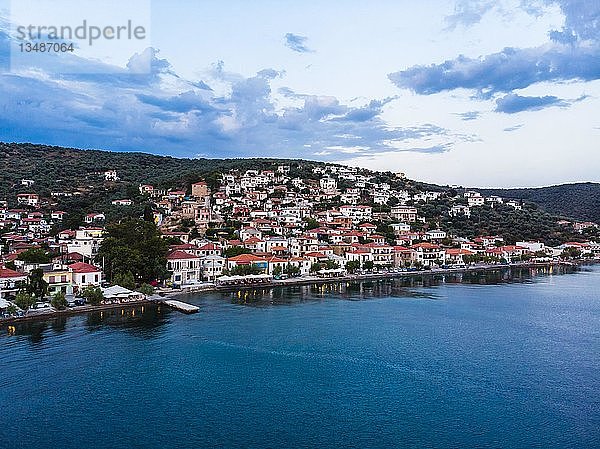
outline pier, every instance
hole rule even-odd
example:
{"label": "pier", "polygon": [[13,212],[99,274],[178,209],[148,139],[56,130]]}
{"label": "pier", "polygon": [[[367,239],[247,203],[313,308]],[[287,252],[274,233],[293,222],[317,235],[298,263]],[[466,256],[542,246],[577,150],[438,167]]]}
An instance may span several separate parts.
{"label": "pier", "polygon": [[168,306],[172,308],[187,314],[197,313],[199,311],[199,307],[191,304],[186,303],[176,300],[166,300],[162,302]]}

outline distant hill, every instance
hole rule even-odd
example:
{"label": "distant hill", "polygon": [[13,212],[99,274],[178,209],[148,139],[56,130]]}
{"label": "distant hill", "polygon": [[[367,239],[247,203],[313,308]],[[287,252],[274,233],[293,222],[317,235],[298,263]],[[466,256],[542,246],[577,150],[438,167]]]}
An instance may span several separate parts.
{"label": "distant hill", "polygon": [[551,213],[569,218],[600,223],[600,183],[589,183],[583,183],[565,184],[553,186],[537,188],[505,189],[475,189],[486,195],[497,195],[506,198],[527,200],[534,203],[544,210]]}

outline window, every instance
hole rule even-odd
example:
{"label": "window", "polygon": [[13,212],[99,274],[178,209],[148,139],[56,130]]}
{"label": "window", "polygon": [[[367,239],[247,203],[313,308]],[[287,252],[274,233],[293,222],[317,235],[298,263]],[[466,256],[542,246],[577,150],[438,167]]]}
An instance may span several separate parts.
{"label": "window", "polygon": [[82,275],[81,280],[82,283],[85,283],[86,281],[86,276],[84,275]]}

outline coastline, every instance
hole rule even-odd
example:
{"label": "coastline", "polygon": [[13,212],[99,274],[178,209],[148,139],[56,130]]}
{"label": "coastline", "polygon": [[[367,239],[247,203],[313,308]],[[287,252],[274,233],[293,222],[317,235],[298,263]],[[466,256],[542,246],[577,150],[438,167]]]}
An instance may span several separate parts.
{"label": "coastline", "polygon": [[312,277],[293,278],[284,280],[274,280],[270,283],[260,284],[251,284],[231,286],[221,286],[210,284],[195,288],[162,290],[158,293],[144,299],[121,303],[102,304],[97,306],[87,305],[61,310],[52,310],[18,317],[0,318],[0,326],[25,322],[50,320],[58,317],[79,315],[93,312],[123,308],[131,308],[147,304],[163,304],[166,300],[190,295],[219,292],[231,292],[258,289],[271,289],[279,287],[332,284],[344,282],[355,282],[375,280],[405,278],[456,274],[472,272],[520,268],[528,269],[535,268],[566,267],[576,268],[583,265],[598,263],[598,261],[584,262],[531,262],[508,264],[475,265],[462,268],[450,268],[414,271],[388,272],[353,275],[349,274],[344,276],[328,278]]}

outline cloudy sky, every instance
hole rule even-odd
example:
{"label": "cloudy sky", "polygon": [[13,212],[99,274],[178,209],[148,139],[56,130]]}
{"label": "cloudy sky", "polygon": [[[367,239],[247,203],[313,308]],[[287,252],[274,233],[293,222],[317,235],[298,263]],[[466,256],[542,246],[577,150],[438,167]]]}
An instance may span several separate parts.
{"label": "cloudy sky", "polygon": [[[165,1],[97,2],[58,0],[69,3],[70,18],[60,14],[50,22],[42,0],[0,0],[0,140],[126,151],[140,151],[184,157],[234,157],[274,156],[333,161],[377,169],[403,171],[411,178],[440,183],[479,186],[534,186],[579,181],[600,181],[600,1],[590,0],[344,1]],[[80,45],[73,53],[41,55],[19,54],[15,26],[83,19],[105,24],[118,18],[145,24],[149,36],[142,42],[98,42],[90,48]]]}

